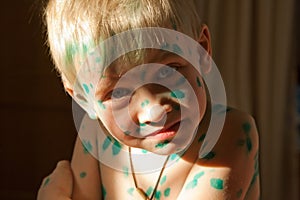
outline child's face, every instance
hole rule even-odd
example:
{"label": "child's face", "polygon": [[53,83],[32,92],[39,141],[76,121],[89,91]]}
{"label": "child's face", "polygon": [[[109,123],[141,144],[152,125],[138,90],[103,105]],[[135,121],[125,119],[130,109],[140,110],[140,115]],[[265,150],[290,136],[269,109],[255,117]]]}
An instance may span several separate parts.
{"label": "child's face", "polygon": [[160,154],[170,154],[182,150],[188,146],[193,139],[194,133],[204,114],[206,109],[206,97],[205,88],[201,77],[197,70],[188,62],[180,56],[166,51],[158,50],[148,50],[144,59],[144,65],[134,66],[125,66],[120,62],[116,62],[105,70],[103,77],[99,81],[95,96],[97,100],[101,103],[101,110],[98,114],[101,121],[112,136],[123,144],[133,147],[141,148],[146,150]]}

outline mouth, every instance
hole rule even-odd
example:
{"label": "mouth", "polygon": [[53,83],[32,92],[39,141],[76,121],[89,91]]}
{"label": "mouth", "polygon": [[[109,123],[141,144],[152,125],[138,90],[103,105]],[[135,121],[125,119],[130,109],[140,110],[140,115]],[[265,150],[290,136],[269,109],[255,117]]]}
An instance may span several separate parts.
{"label": "mouth", "polygon": [[146,138],[151,139],[164,140],[173,138],[176,134],[179,128],[180,124],[180,122],[177,122],[173,124],[151,134],[147,136],[146,137]]}

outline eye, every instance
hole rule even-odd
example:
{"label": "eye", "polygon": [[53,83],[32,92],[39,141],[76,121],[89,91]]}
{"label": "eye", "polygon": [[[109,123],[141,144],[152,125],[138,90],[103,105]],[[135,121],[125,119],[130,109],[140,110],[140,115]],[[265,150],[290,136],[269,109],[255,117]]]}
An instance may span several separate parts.
{"label": "eye", "polygon": [[118,88],[114,89],[111,95],[112,98],[119,99],[126,96],[130,94],[131,91],[129,89],[125,88]]}
{"label": "eye", "polygon": [[157,77],[160,79],[166,78],[172,75],[172,74],[177,70],[173,68],[168,66],[163,66],[165,67],[160,68],[157,73]]}

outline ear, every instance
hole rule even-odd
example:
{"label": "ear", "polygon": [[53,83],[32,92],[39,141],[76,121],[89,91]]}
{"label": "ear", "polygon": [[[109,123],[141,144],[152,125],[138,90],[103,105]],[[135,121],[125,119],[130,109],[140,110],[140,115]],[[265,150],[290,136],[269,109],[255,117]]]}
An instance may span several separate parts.
{"label": "ear", "polygon": [[201,27],[201,31],[198,39],[199,44],[208,52],[209,56],[212,56],[212,52],[211,39],[210,32],[208,26],[205,24],[204,23]]}
{"label": "ear", "polygon": [[204,24],[201,27],[201,31],[198,39],[198,43],[205,49],[207,53],[202,57],[200,65],[201,65],[202,72],[205,74],[207,74],[211,71],[212,63],[212,57],[211,59],[212,53],[211,38],[208,26]]}

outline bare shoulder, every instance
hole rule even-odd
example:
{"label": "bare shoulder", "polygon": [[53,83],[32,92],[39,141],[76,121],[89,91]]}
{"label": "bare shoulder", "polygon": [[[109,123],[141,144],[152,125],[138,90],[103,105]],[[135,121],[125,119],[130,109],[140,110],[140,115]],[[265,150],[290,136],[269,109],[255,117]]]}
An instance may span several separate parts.
{"label": "bare shoulder", "polygon": [[188,195],[192,198],[216,199],[220,200],[231,199],[259,199],[259,180],[258,159],[259,139],[255,121],[251,115],[233,108],[227,109],[226,118],[222,132],[218,141],[214,147],[205,157],[197,159],[192,168],[186,182],[181,195]]}

